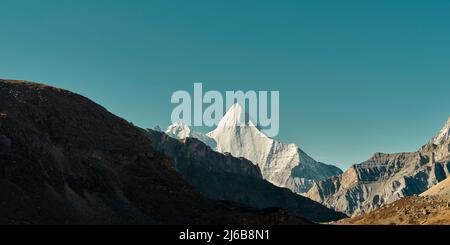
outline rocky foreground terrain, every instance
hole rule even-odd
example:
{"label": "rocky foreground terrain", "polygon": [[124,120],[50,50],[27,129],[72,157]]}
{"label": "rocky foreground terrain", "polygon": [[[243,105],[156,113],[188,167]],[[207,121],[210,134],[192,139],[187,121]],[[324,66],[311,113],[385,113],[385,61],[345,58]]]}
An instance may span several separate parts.
{"label": "rocky foreground terrain", "polygon": [[399,200],[391,204],[387,204],[376,210],[367,214],[339,221],[338,224],[382,224],[386,225],[393,224],[397,225],[400,224],[430,224],[428,225],[443,224],[450,225],[450,178],[448,178],[426,191],[419,196],[416,195]]}
{"label": "rocky foreground terrain", "polygon": [[366,225],[370,224],[385,225],[426,225],[445,224],[450,225],[450,201],[436,197],[430,197],[410,196],[390,204],[385,205],[378,209],[368,214],[356,216],[349,219],[345,219],[338,222],[338,224],[355,224]]}
{"label": "rocky foreground terrain", "polygon": [[310,224],[310,222],[296,217],[285,210],[275,209],[256,210],[228,202],[213,201],[202,196],[189,185],[174,169],[172,160],[154,150],[150,140],[137,128],[86,98],[68,91],[34,83],[15,81],[0,80],[0,224]]}

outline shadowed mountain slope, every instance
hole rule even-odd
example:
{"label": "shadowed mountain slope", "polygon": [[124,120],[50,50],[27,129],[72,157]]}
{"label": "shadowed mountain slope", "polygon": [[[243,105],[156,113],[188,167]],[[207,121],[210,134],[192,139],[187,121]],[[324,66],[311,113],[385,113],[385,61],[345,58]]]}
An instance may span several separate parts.
{"label": "shadowed mountain slope", "polygon": [[177,170],[199,191],[212,199],[233,201],[257,208],[264,208],[275,207],[284,208],[301,217],[318,222],[335,221],[343,218],[346,216],[309,199],[294,193],[288,189],[278,187],[263,179],[258,166],[243,158],[238,158],[234,157],[229,154],[222,154],[215,151],[199,140],[192,138],[187,138],[179,140],[170,137],[166,134],[152,130],[147,130],[146,134],[151,140],[155,149],[173,159]]}
{"label": "shadowed mountain slope", "polygon": [[170,159],[154,151],[150,141],[134,126],[86,98],[65,90],[28,82],[0,80],[0,224],[308,224],[309,222],[298,218],[283,210],[277,209],[258,210],[242,207],[232,203],[213,201],[202,196],[197,192],[176,172]]}

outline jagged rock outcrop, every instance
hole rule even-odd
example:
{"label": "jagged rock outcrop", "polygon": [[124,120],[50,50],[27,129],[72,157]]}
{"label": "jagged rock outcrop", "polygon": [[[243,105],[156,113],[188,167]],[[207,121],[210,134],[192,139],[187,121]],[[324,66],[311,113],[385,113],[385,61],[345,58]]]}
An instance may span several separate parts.
{"label": "jagged rock outcrop", "polygon": [[[450,166],[450,139],[443,137],[439,137],[439,144],[429,143],[416,152],[407,153],[389,154],[377,153],[370,159],[365,162],[353,166],[341,175],[318,182],[313,187],[307,194],[308,197],[336,210],[352,215],[369,212],[387,203],[391,203],[405,197],[421,193],[445,179],[449,176]],[[445,131],[447,124],[441,132]]]}
{"label": "jagged rock outcrop", "polygon": [[301,217],[318,222],[324,222],[338,220],[345,217],[345,215],[334,211],[304,197],[293,193],[287,189],[277,187],[262,178],[259,168],[244,158],[238,158],[234,157],[229,154],[222,154],[214,151],[202,142],[194,138],[186,138],[180,141],[170,137],[163,133],[157,132],[153,130],[146,130],[146,134],[152,142],[155,149],[173,159],[176,168],[186,179],[191,184],[199,191],[203,194],[213,199],[222,200],[227,200],[244,204],[256,208],[266,208],[275,207],[284,208]]}
{"label": "jagged rock outcrop", "polygon": [[308,224],[308,222],[280,209],[257,210],[227,202],[213,201],[202,196],[196,191],[176,172],[170,159],[154,150],[150,142],[140,130],[124,120],[110,113],[106,109],[83,97],[68,91],[34,83],[0,80],[0,224],[196,224]]}

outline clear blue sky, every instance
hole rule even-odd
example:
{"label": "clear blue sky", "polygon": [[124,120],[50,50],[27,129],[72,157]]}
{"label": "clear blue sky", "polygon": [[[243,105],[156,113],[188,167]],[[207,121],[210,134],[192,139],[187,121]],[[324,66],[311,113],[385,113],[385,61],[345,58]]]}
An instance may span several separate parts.
{"label": "clear blue sky", "polygon": [[418,1],[369,1],[189,1],[33,0],[2,0],[0,10],[0,77],[37,81],[72,90],[87,96],[116,114],[142,127],[165,126],[169,124],[171,110],[170,97],[173,91],[180,89],[191,90],[194,82],[204,81],[205,89],[230,90],[281,90],[281,130],[278,139],[298,144],[314,158],[346,168],[351,164],[365,160],[375,152],[415,151],[438,131],[450,114],[449,105],[450,79],[450,0]]}

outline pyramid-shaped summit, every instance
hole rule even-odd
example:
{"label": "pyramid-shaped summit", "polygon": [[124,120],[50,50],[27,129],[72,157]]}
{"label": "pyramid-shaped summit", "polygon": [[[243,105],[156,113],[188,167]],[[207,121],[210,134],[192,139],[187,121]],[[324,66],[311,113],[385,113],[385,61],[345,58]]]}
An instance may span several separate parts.
{"label": "pyramid-shaped summit", "polygon": [[256,124],[251,120],[253,120],[245,110],[239,103],[236,103],[230,107],[227,112],[220,121],[218,125],[218,128],[225,127],[248,126],[253,126]]}
{"label": "pyramid-shaped summit", "polygon": [[258,129],[239,104],[234,104],[227,112],[220,122],[217,128],[207,135],[216,141],[217,145],[216,150],[220,152],[229,153],[236,157],[243,157],[258,165],[262,173],[263,177],[275,185],[288,188],[297,193],[305,193],[310,189],[315,181],[321,180],[341,173],[342,171],[337,167],[321,163],[316,161],[304,152],[295,144],[285,144],[268,137]]}

